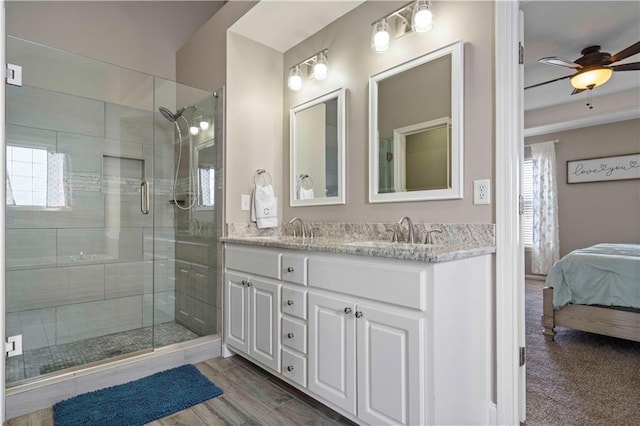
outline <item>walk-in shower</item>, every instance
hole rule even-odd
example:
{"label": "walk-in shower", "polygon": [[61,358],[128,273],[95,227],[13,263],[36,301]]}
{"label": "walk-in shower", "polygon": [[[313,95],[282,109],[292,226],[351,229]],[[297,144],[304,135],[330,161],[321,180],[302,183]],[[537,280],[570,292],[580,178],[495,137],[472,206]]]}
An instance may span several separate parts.
{"label": "walk-in shower", "polygon": [[[6,359],[6,386],[12,387],[121,358],[154,351],[160,347],[219,334],[220,298],[218,247],[219,243],[222,193],[221,142],[221,95],[11,37],[7,37],[6,61],[23,67],[23,86],[6,86],[6,296],[6,336],[22,335],[23,354]],[[196,119],[204,123],[197,132],[189,130]]]}

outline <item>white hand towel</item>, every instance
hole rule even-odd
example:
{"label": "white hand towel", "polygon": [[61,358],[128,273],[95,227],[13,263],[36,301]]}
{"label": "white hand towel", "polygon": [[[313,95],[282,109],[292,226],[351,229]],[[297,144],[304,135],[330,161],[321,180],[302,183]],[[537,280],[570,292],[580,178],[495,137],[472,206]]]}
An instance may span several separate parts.
{"label": "white hand towel", "polygon": [[274,194],[273,187],[269,185],[264,186],[256,185],[253,192],[251,210],[251,221],[256,222],[258,228],[269,228],[278,226],[277,207],[276,199]]}
{"label": "white hand towel", "polygon": [[302,200],[309,199],[313,199],[314,197],[314,193],[313,188],[307,189],[305,189],[301,187],[299,193],[299,198]]}

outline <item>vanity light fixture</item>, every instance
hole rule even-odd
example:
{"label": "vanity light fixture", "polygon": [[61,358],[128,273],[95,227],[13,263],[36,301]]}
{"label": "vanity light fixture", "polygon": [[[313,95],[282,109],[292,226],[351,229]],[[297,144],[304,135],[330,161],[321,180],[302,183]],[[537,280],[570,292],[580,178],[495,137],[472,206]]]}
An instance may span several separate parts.
{"label": "vanity light fixture", "polygon": [[297,91],[302,88],[302,76],[300,68],[297,64],[296,66],[291,68],[288,78],[288,87],[292,90]]}
{"label": "vanity light fixture", "polygon": [[200,129],[204,131],[208,130],[210,126],[210,122],[208,117],[204,116],[200,116],[198,120],[199,120],[199,125]]}
{"label": "vanity light fixture", "polygon": [[426,0],[416,0],[413,10],[412,17],[412,29],[414,32],[421,33],[426,32],[431,30],[433,26],[433,15],[431,6],[430,1]]}
{"label": "vanity light fixture", "polygon": [[379,53],[388,50],[391,41],[401,37],[412,32],[423,33],[432,29],[433,23],[432,2],[428,0],[414,0],[389,14],[379,19],[372,23],[373,29],[371,41],[371,47],[374,52]]}
{"label": "vanity light fixture", "polygon": [[194,118],[191,122],[189,129],[191,135],[195,135],[194,136],[198,134],[200,129],[198,121],[195,119]]}
{"label": "vanity light fixture", "polygon": [[323,80],[327,78],[328,72],[328,49],[324,49],[296,65],[290,69],[288,80],[288,87],[292,90],[297,91],[302,88],[304,78],[308,79],[312,78],[316,80]]}

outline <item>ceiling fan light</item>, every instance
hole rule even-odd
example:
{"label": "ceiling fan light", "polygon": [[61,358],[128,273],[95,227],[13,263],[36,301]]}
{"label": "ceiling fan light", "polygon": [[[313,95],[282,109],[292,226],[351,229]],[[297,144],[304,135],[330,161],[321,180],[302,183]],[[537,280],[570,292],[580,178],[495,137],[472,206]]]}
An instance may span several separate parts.
{"label": "ceiling fan light", "polygon": [[609,80],[613,72],[612,68],[602,67],[579,72],[572,76],[570,80],[573,87],[577,89],[591,89],[603,84]]}

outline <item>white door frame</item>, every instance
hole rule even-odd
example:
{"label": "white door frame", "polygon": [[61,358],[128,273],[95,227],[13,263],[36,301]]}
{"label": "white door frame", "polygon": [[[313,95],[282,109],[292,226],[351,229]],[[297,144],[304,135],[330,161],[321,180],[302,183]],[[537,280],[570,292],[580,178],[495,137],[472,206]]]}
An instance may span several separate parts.
{"label": "white door frame", "polygon": [[520,408],[523,395],[521,389],[524,367],[519,367],[519,348],[521,344],[520,324],[524,314],[520,296],[523,290],[520,284],[523,278],[522,262],[520,258],[523,254],[519,212],[520,178],[520,159],[523,128],[521,99],[522,95],[522,84],[520,80],[519,49],[519,2],[515,0],[497,0],[495,4],[495,140],[496,211],[496,415],[497,424],[519,424],[525,414]]}

